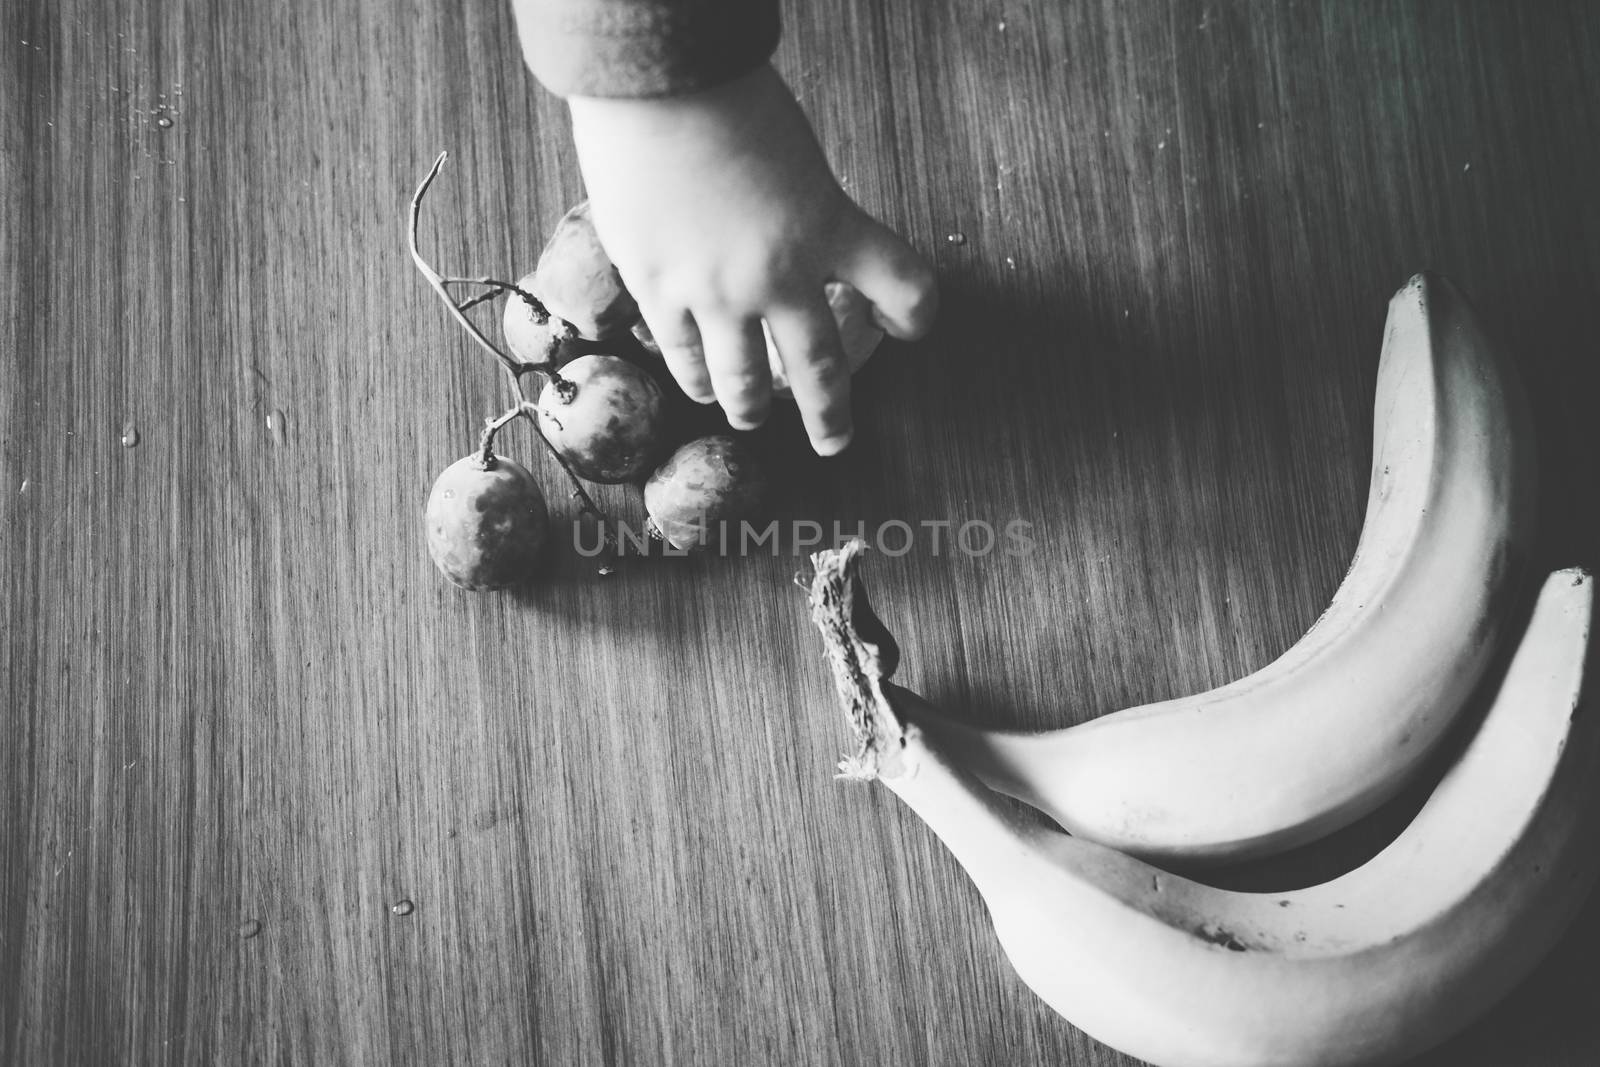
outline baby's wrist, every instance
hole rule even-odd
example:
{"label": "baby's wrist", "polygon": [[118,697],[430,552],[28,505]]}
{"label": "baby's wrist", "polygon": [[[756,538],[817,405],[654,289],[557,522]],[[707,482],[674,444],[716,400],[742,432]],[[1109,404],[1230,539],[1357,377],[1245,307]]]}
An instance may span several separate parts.
{"label": "baby's wrist", "polygon": [[664,130],[699,124],[722,126],[737,123],[741,117],[762,109],[775,92],[786,92],[781,80],[767,63],[729,81],[707,88],[675,95],[631,98],[570,96],[567,100],[575,128],[629,130],[644,135],[659,134]]}

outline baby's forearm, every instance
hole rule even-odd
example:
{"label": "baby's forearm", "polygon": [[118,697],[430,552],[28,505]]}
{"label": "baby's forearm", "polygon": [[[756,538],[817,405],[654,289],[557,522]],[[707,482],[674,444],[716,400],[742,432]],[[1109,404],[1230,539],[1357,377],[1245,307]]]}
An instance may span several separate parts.
{"label": "baby's forearm", "polygon": [[657,97],[697,91],[732,80],[767,61],[779,40],[778,0],[512,0],[526,65],[546,88],[565,97]]}

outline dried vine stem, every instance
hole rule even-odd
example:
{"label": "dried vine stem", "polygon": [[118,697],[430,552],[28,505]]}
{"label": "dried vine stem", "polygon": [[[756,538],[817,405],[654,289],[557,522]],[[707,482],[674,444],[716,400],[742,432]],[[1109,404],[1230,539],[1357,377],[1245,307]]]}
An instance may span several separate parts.
{"label": "dried vine stem", "polygon": [[865,542],[856,537],[840,548],[821,551],[810,557],[815,572],[808,591],[813,621],[821,632],[836,688],[858,742],[857,753],[843,757],[838,765],[841,778],[876,779],[883,759],[899,750],[905,728],[882,688],[898,666],[899,652],[897,644],[873,611],[857,571],[859,557],[866,548]]}
{"label": "dried vine stem", "polygon": [[497,461],[493,448],[496,435],[503,428],[515,419],[524,415],[525,400],[496,418],[489,419],[480,437],[478,452],[478,465],[485,469],[492,469]]}
{"label": "dried vine stem", "polygon": [[523,364],[505,353],[487,339],[465,314],[449,293],[447,279],[431,266],[419,252],[418,233],[421,206],[424,196],[437,176],[447,158],[447,152],[441,152],[412,197],[409,224],[409,247],[414,263],[435,291],[450,309],[452,316],[482,348],[491,354],[512,374],[518,376],[536,369],[536,365]]}
{"label": "dried vine stem", "polygon": [[[485,278],[475,279],[441,275],[419,252],[418,233],[422,201],[448,157],[448,152],[441,152],[416,190],[411,202],[408,233],[410,253],[417,268],[448,308],[456,322],[484,349],[496,358],[507,375],[518,400],[517,406],[491,422],[480,441],[480,460],[492,463],[492,444],[495,433],[519,415],[528,418],[541,442],[562,469],[572,485],[571,497],[579,501],[580,517],[591,517],[599,524],[607,550],[600,569],[600,574],[611,574],[619,549],[617,539],[609,529],[610,519],[594,501],[571,466],[544,434],[538,422],[536,404],[527,394],[523,382],[525,375],[538,374],[546,377],[559,388],[570,384],[560,376],[552,359],[538,364],[525,364],[508,355],[486,338],[464,313],[464,306],[453,299],[448,290],[450,284],[488,285],[499,291],[514,292],[529,302],[537,314],[555,319],[534,295],[512,284]],[[576,336],[575,328],[565,320],[558,319],[565,334]]]}
{"label": "dried vine stem", "polygon": [[[487,277],[446,276],[437,271],[421,255],[417,244],[421,202],[449,154],[442,151],[412,197],[409,226],[409,246],[414,263],[452,312],[453,317],[475,340],[516,376],[536,373],[544,375],[559,385],[563,383],[554,358],[560,342],[580,339],[581,334],[571,322],[554,315],[536,295],[513,283]],[[537,322],[541,324],[553,321],[559,325],[552,332],[551,346],[544,361],[536,363],[524,363],[507,355],[491,343],[463,313],[472,307],[501,293],[513,293],[529,305]],[[471,285],[487,287],[490,291],[463,302],[457,302],[449,293],[449,285]]]}
{"label": "dried vine stem", "polygon": [[464,312],[482,303],[506,294],[514,295],[529,307],[535,322],[541,325],[554,322],[549,359],[543,364],[528,365],[539,370],[552,361],[560,343],[580,340],[583,335],[573,323],[556,315],[533,293],[517,284],[490,277],[475,278],[443,276],[439,279],[443,285],[468,285],[485,287],[488,291],[456,304],[457,309]]}

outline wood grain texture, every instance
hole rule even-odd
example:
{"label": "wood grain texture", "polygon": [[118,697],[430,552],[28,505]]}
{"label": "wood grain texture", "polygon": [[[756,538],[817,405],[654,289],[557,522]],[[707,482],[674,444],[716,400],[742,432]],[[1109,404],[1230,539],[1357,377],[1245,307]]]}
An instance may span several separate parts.
{"label": "wood grain texture", "polygon": [[[403,247],[405,201],[438,149],[454,155],[431,200],[424,239],[442,267],[515,276],[580,189],[562,108],[523,73],[505,3],[17,0],[0,17],[0,540],[5,628],[0,658],[0,1061],[7,1063],[1128,1064],[1043,1009],[1000,959],[979,900],[935,839],[888,796],[830,778],[845,733],[786,557],[639,561],[604,582],[568,549],[534,593],[475,597],[447,587],[427,560],[419,515],[430,482],[504,400],[502,381],[415,277]],[[1600,10],[1591,4],[1094,3],[820,0],[790,6],[779,60],[849,191],[936,260],[946,307],[934,338],[885,348],[858,378],[859,442],[846,462],[808,459],[792,415],[762,432],[781,477],[772,514],[821,522],[1030,521],[1038,550],[1025,559],[918,550],[869,562],[876,600],[905,643],[905,680],[987,722],[1050,726],[1220,683],[1263,664],[1302,633],[1339,581],[1362,520],[1378,341],[1387,296],[1426,266],[1456,278],[1521,360],[1541,417],[1548,562],[1599,562]],[[1600,1059],[1590,994],[1600,976],[1600,905],[1591,905],[1567,942],[1510,1000],[1423,1063],[1569,1065]],[[1238,878],[1303,881],[1373,847],[1404,813],[1382,815],[1323,850]],[[516,431],[516,449],[554,490],[558,472]],[[637,521],[637,495],[614,489],[603,499]]]}

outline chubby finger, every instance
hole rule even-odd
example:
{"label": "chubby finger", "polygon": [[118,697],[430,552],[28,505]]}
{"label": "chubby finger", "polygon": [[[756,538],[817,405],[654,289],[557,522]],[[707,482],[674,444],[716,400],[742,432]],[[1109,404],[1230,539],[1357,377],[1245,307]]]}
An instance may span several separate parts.
{"label": "chubby finger", "polygon": [[873,304],[876,321],[891,335],[904,341],[924,336],[931,327],[937,311],[938,295],[935,275],[932,266],[898,235],[871,218],[865,218],[850,250],[838,266],[835,277],[854,286]]}
{"label": "chubby finger", "polygon": [[814,450],[821,456],[835,455],[849,445],[853,435],[850,401],[850,371],[843,352],[836,321],[820,293],[813,302],[769,313],[766,320]]}
{"label": "chubby finger", "polygon": [[704,355],[701,335],[692,315],[683,310],[673,312],[640,307],[643,318],[671,374],[686,394],[698,403],[707,404],[714,402],[716,398]]}
{"label": "chubby finger", "polygon": [[704,316],[699,320],[707,367],[712,387],[732,427],[741,430],[754,429],[764,422],[770,409],[772,385],[764,335],[759,317]]}

